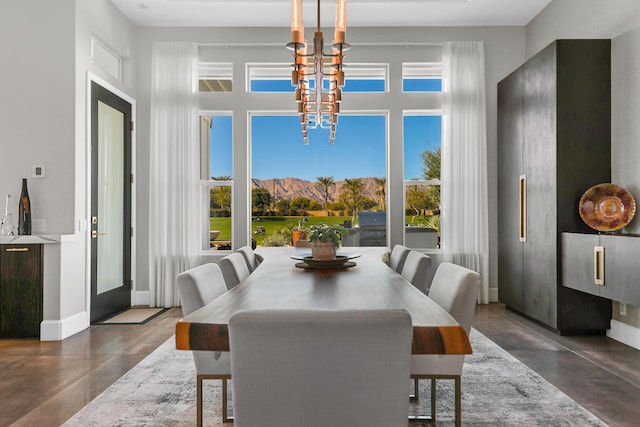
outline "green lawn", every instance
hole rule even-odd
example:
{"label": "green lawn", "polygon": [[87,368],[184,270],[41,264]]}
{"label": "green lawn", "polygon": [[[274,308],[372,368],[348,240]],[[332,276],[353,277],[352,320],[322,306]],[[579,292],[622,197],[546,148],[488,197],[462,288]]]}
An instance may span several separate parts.
{"label": "green lawn", "polygon": [[[256,240],[257,245],[261,245],[264,238],[278,230],[285,228],[289,225],[296,225],[303,217],[298,216],[270,217],[260,217],[260,222],[255,222],[255,216],[252,220],[252,235]],[[210,218],[211,230],[220,230],[220,236],[215,240],[222,241],[227,241],[231,240],[231,217]],[[345,220],[351,220],[351,216],[341,216],[317,217],[309,216],[304,224],[307,227],[314,224],[324,223],[331,224],[343,224]],[[426,221],[426,217],[420,216],[414,219],[414,224],[417,225]],[[259,227],[264,227],[265,233],[259,235],[255,233]],[[411,223],[411,216],[406,216],[406,225]]]}
{"label": "green lawn", "polygon": [[[257,245],[261,245],[263,238],[273,233],[277,230],[285,228],[289,225],[296,225],[301,221],[303,217],[296,216],[272,217],[260,217],[260,222],[255,222],[255,216],[252,220],[252,236],[256,239]],[[211,230],[219,230],[221,235],[215,240],[224,241],[231,240],[231,217],[210,218]],[[351,220],[351,216],[313,217],[309,216],[306,223],[302,223],[307,227],[314,224],[324,223],[331,224],[343,224],[345,220]],[[259,235],[255,233],[259,227],[264,227],[265,233]]]}

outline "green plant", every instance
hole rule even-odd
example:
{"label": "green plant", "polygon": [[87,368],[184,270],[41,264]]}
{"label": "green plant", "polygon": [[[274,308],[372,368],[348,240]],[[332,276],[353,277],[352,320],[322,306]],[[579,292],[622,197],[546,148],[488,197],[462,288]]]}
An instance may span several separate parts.
{"label": "green plant", "polygon": [[262,246],[277,246],[275,247],[285,246],[290,243],[290,238],[283,234],[279,232],[265,237],[262,241]]}
{"label": "green plant", "polygon": [[438,215],[433,215],[428,217],[427,217],[425,221],[425,225],[430,228],[437,229],[439,235],[440,231],[440,216]]}
{"label": "green plant", "polygon": [[323,223],[310,226],[307,233],[307,239],[311,242],[327,242],[331,241],[335,244],[338,245],[340,241],[343,234],[348,234],[348,232],[343,226],[336,224],[330,225]]}
{"label": "green plant", "polygon": [[302,225],[302,220],[298,220],[298,221],[297,225],[292,225],[291,227],[291,231],[305,232],[307,231],[307,229],[306,227]]}

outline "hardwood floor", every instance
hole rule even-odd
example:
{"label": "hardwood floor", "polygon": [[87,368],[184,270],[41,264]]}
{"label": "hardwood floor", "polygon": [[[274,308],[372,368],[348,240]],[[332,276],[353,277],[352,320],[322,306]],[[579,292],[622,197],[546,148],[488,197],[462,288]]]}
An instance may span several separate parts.
{"label": "hardwood floor", "polygon": [[563,337],[519,315],[508,310],[501,304],[480,305],[474,324],[475,328],[589,410],[610,426],[637,426],[640,422],[640,351],[603,336],[585,336]]}
{"label": "hardwood floor", "polygon": [[[144,325],[98,325],[60,342],[42,342],[34,340],[0,340],[0,426],[58,426],[70,417],[173,334],[175,322],[180,317],[181,309],[171,309]],[[562,337],[506,309],[500,304],[479,306],[474,327],[526,364],[611,426],[636,426],[640,417],[640,352],[603,336],[575,337]],[[559,420],[559,424],[571,422],[569,420]]]}

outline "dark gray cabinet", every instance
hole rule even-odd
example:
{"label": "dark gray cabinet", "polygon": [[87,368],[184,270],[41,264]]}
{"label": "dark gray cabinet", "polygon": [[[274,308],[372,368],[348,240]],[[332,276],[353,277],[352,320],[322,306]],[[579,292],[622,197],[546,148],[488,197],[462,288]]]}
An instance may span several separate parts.
{"label": "dark gray cabinet", "polygon": [[563,231],[588,231],[578,214],[578,202],[584,191],[593,185],[610,181],[610,40],[556,40],[498,84],[498,214],[499,300],[510,308],[542,323],[563,334],[591,332],[602,332],[610,325],[611,305],[607,300],[560,286],[560,236]]}
{"label": "dark gray cabinet", "polygon": [[28,244],[22,245],[9,244],[0,246],[0,337],[40,337],[40,327],[43,317],[43,272],[42,267],[43,249],[41,244]]}
{"label": "dark gray cabinet", "polygon": [[570,233],[562,233],[562,284],[567,287],[605,298],[640,307],[640,236],[622,234],[614,235],[605,235]]}

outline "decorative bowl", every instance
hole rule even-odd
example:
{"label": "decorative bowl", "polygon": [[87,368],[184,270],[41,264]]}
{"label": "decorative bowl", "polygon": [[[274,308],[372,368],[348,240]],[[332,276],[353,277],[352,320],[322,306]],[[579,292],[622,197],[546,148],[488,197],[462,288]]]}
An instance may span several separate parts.
{"label": "decorative bowl", "polygon": [[579,213],[584,222],[590,227],[596,230],[604,232],[611,232],[619,230],[626,226],[633,219],[636,208],[636,204],[632,195],[626,190],[612,183],[604,183],[593,186],[586,191],[580,200],[579,205]]}

